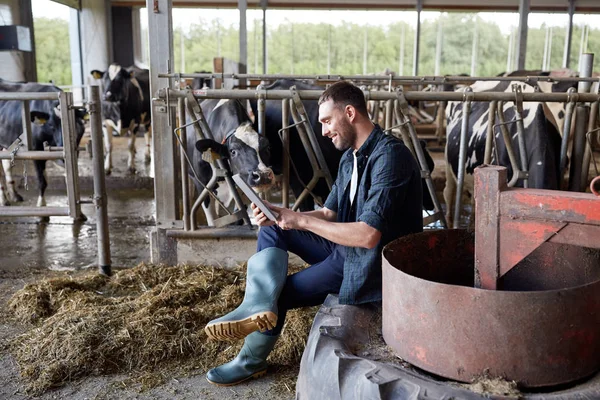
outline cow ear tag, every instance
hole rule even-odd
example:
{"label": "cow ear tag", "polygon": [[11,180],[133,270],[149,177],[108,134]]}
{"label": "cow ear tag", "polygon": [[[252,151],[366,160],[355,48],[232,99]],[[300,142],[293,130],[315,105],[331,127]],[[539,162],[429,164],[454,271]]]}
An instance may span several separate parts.
{"label": "cow ear tag", "polygon": [[33,122],[34,124],[38,125],[42,125],[46,123],[47,121],[47,119],[38,117],[34,117]]}
{"label": "cow ear tag", "polygon": [[83,117],[84,122],[85,121],[89,121],[90,117],[88,113],[85,113]]}
{"label": "cow ear tag", "polygon": [[212,163],[216,160],[221,158],[219,154],[211,149],[210,148],[203,152],[202,155],[202,160],[208,162],[208,163]]}
{"label": "cow ear tag", "polygon": [[94,71],[93,70],[92,75],[94,78],[95,79],[100,79],[102,78],[102,74],[98,71]]}

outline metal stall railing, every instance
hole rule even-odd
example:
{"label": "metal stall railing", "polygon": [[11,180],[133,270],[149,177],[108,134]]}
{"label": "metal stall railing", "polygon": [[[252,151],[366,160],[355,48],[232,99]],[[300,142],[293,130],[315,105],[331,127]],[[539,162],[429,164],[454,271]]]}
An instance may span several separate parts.
{"label": "metal stall railing", "polygon": [[[22,101],[22,108],[23,134],[5,151],[0,151],[0,159],[19,160],[63,160],[65,165],[65,176],[67,195],[67,207],[36,207],[20,206],[0,207],[0,216],[11,217],[35,217],[70,216],[76,221],[83,221],[86,217],[82,214],[81,204],[92,203],[96,206],[97,219],[98,251],[98,264],[100,272],[107,275],[111,275],[111,266],[107,209],[107,202],[103,164],[103,158],[100,94],[97,86],[91,86],[89,108],[92,123],[91,128],[93,165],[94,175],[94,195],[93,200],[84,200],[80,199],[79,176],[77,162],[77,154],[75,110],[72,93],[65,92],[15,93],[0,93],[0,101]],[[50,147],[45,145],[45,151],[32,151],[32,133],[29,100],[59,100],[63,141],[63,147]]]}
{"label": "metal stall railing", "polygon": [[[516,120],[507,123],[517,122],[522,102],[561,102],[567,104],[567,112],[565,116],[565,127],[570,126],[574,104],[586,102],[594,103],[600,100],[600,96],[596,94],[582,93],[578,94],[568,93],[521,93],[515,88],[513,93],[478,92],[425,92],[407,91],[402,94],[407,101],[457,101],[462,102],[466,105],[472,102],[491,102],[490,107],[501,107],[504,102],[513,102],[517,116]],[[212,98],[248,99],[257,98],[263,98],[267,100],[283,100],[285,105],[290,97],[290,92],[286,90],[261,91],[259,96],[258,91],[244,90],[223,90],[205,89],[194,93],[199,99]],[[186,96],[185,92],[175,90],[165,89],[160,92],[157,100],[164,103],[168,96],[172,99],[169,103],[171,107],[176,106],[176,99]],[[399,95],[395,92],[368,91],[369,99],[381,101],[397,101]],[[185,231],[175,230],[168,235],[179,238],[188,237],[212,237],[219,234],[215,231],[203,231],[188,235]],[[410,121],[403,120],[399,116],[399,121],[406,126],[410,138],[408,142],[415,150],[420,149],[414,129],[410,129]],[[299,90],[298,95],[305,100],[314,100],[319,98],[322,90]],[[518,179],[528,178],[524,160],[515,159],[513,168],[520,172]],[[433,185],[428,183],[428,187],[436,204],[435,214],[441,214],[441,208],[433,190]],[[459,178],[458,187],[463,188],[465,166],[463,162],[459,167]],[[562,147],[566,148],[569,140],[569,129],[564,129],[562,141]],[[492,141],[488,140],[485,153],[490,160]],[[561,167],[566,165],[566,151],[561,158]],[[455,212],[461,208],[459,195],[455,207]],[[489,78],[487,80],[519,80],[512,77],[505,79]],[[427,170],[423,172],[425,180],[431,179]],[[466,149],[467,141],[461,140],[460,146]],[[523,132],[522,124],[517,124],[518,131]],[[466,133],[467,125],[463,124],[462,130]],[[546,81],[549,77],[538,77]],[[585,78],[581,81],[595,81]],[[387,121],[394,121],[388,116]],[[500,122],[500,127],[507,122]],[[385,108],[393,109],[392,105]],[[183,74],[177,76],[186,77]],[[421,157],[417,155],[419,162]]]}

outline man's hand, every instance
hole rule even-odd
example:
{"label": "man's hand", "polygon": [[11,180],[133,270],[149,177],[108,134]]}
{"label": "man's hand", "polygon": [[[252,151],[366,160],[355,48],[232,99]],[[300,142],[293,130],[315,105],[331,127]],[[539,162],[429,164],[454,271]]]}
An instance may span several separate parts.
{"label": "man's hand", "polygon": [[277,224],[282,230],[299,229],[301,230],[305,228],[301,224],[305,217],[302,213],[294,211],[290,209],[269,205],[269,207],[276,211],[279,215],[277,219]]}
{"label": "man's hand", "polygon": [[[255,219],[256,224],[259,226],[271,226],[275,224],[275,222],[268,219],[256,204],[252,203],[251,202],[251,207],[253,211],[253,215]],[[275,206],[271,205],[268,201],[264,200],[264,203],[270,208],[274,210],[275,210]]]}
{"label": "man's hand", "polygon": [[269,220],[259,208],[252,202],[251,206],[257,225],[262,226],[270,226],[276,223],[282,230],[297,229],[301,229],[300,224],[303,217],[302,214],[291,210],[287,208],[279,207],[272,204],[267,201],[263,202],[272,210],[278,213],[279,215],[276,222]]}

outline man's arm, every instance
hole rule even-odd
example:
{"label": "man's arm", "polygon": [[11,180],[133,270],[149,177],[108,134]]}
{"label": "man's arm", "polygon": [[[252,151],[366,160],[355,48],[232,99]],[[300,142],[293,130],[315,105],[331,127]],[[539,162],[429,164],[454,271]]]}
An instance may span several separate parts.
{"label": "man's arm", "polygon": [[[327,221],[336,221],[337,217],[337,213],[324,207],[318,210],[303,212],[296,212],[296,214],[303,215],[313,218],[319,219]],[[277,222],[269,220],[255,204],[251,202],[251,209],[253,210],[253,214],[255,218],[255,222],[260,226],[268,226],[273,225]],[[264,203],[270,208],[275,211],[279,213],[283,210],[289,210],[285,208],[277,207],[265,200]]]}
{"label": "man's arm", "polygon": [[[350,247],[374,248],[378,243],[381,237],[381,232],[363,222],[345,223],[336,223],[337,213],[325,207],[319,210],[304,212],[298,212],[268,204],[270,208],[279,213],[277,223],[283,230],[292,229],[307,230],[338,244]],[[266,226],[275,224],[275,222],[268,220],[255,204],[251,204],[256,223],[260,226]]]}
{"label": "man's arm", "polygon": [[363,222],[356,222],[346,223],[333,222],[315,218],[308,215],[301,215],[298,222],[298,229],[310,231],[335,243],[350,247],[358,247],[370,249],[376,247],[381,238],[381,232]]}

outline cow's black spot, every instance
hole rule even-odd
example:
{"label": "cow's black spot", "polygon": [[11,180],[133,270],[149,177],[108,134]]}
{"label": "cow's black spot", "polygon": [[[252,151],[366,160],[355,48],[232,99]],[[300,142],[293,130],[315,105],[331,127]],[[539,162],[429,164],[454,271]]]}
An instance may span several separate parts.
{"label": "cow's black spot", "polygon": [[562,110],[560,111],[559,111],[558,115],[559,119],[563,119],[565,115],[565,114]]}

